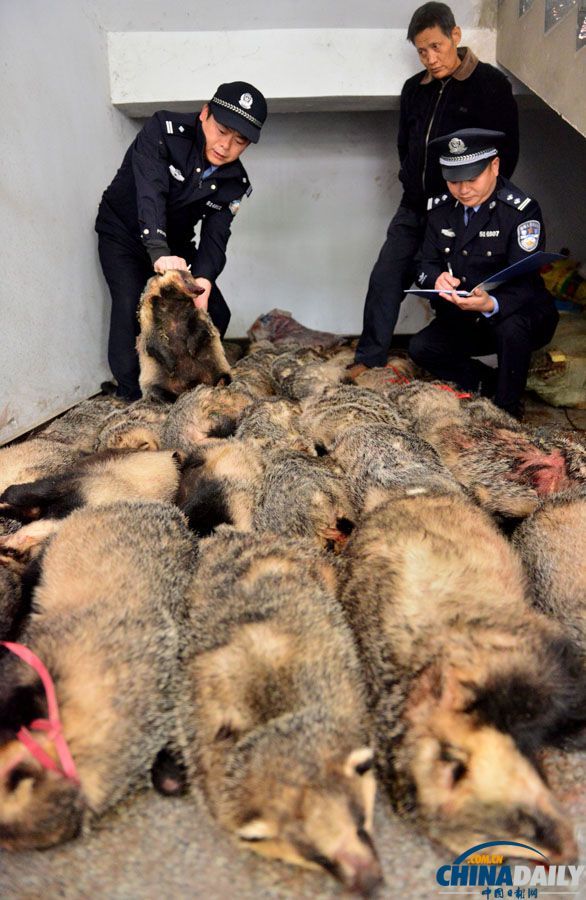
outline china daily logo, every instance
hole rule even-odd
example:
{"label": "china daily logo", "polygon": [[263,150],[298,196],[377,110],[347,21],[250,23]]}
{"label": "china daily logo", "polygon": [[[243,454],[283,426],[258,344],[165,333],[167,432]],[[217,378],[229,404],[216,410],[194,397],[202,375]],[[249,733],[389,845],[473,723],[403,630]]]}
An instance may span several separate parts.
{"label": "china daily logo", "polygon": [[[440,866],[436,873],[436,880],[439,887],[439,895],[474,895],[496,899],[507,898],[518,900],[531,900],[539,897],[539,888],[562,888],[555,892],[558,896],[577,894],[581,877],[586,867],[582,865],[550,865],[547,858],[539,851],[529,845],[508,841],[493,841],[474,846],[456,858],[452,864]],[[536,861],[531,865],[508,865],[503,863],[504,855],[491,852],[490,848],[501,848],[506,846],[513,848],[520,847],[536,854]],[[510,856],[520,855],[511,848]],[[544,897],[550,892],[541,892]],[[537,861],[541,856],[543,863]]]}

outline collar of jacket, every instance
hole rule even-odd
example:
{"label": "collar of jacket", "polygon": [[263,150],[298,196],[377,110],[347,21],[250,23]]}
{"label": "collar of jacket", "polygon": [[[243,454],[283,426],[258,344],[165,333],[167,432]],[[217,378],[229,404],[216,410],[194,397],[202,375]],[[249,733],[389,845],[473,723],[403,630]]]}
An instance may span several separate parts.
{"label": "collar of jacket", "polygon": [[[491,202],[496,201],[496,196],[499,190],[508,183],[502,176],[498,175],[494,190],[489,197],[486,198],[480,205],[477,211],[478,214],[486,207],[488,208]],[[454,206],[460,209],[462,216],[466,207],[458,201],[456,199]]]}
{"label": "collar of jacket", "polygon": [[[467,79],[474,71],[477,66],[479,61],[471,49],[467,47],[458,48],[458,55],[461,61],[459,66],[450,77],[460,81]],[[430,73],[426,71],[420,82],[422,84],[428,84],[435,80]]]}
{"label": "collar of jacket", "polygon": [[[248,187],[249,183],[247,172],[238,158],[235,162],[224,165],[218,166],[210,178],[219,179],[232,178],[236,177],[244,184]],[[205,139],[201,122],[198,116],[196,120],[195,139],[199,161],[203,171],[211,165],[207,160],[204,153],[205,143]]]}

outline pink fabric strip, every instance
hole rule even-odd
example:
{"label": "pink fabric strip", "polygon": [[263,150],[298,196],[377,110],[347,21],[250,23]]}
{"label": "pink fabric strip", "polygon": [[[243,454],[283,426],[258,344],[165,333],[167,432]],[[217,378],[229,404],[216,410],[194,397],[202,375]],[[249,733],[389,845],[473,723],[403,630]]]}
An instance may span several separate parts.
{"label": "pink fabric strip", "polygon": [[[48,719],[38,719],[30,723],[29,728],[22,726],[17,734],[17,738],[36,759],[47,769],[61,773],[66,777],[78,783],[80,780],[70,751],[62,731],[62,725],[59,715],[57,700],[53,681],[47,669],[40,659],[25,645],[0,640],[0,645],[4,646],[36,670],[43,684],[47,698],[48,710]],[[49,739],[54,742],[60,762],[60,767],[36,741],[28,729],[46,732]],[[20,757],[14,765],[21,761]]]}

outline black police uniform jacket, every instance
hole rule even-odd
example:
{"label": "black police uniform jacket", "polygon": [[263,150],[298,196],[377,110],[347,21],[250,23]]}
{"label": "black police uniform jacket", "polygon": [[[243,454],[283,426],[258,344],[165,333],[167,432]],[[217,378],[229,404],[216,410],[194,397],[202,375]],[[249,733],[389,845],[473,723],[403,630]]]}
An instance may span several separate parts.
{"label": "black police uniform jacket", "polygon": [[[163,110],[154,114],[143,127],[130,147],[113,181],[103,194],[96,222],[96,230],[133,247],[142,245],[154,263],[160,256],[179,255],[192,265],[192,274],[214,282],[225,265],[227,244],[233,219],[241,198],[252,190],[245,170],[239,160],[220,167],[203,181],[202,174],[209,165],[204,156],[205,141],[201,123],[195,113],[181,114]],[[195,225],[201,220],[202,224],[198,250],[193,241]]]}
{"label": "black police uniform jacket", "polygon": [[[419,288],[434,289],[436,280],[441,273],[449,270],[449,264],[454,276],[460,279],[460,290],[470,290],[494,274],[545,247],[545,233],[539,204],[506,179],[499,177],[494,193],[480,206],[466,227],[464,223],[464,207],[446,191],[428,202],[429,213],[423,245],[418,255],[416,280]],[[486,320],[494,325],[514,313],[542,315],[556,307],[537,270],[506,282],[487,292],[499,302],[499,312]],[[465,311],[438,296],[430,301],[438,317],[447,320],[464,317],[478,318],[478,312]]]}
{"label": "black police uniform jacket", "polygon": [[419,212],[424,212],[427,197],[443,193],[445,186],[437,159],[430,156],[427,145],[435,138],[465,128],[480,128],[501,131],[506,134],[501,160],[501,173],[509,178],[514,170],[519,153],[518,113],[511,86],[506,76],[492,65],[479,61],[469,48],[460,48],[461,65],[452,76],[442,80],[434,79],[426,72],[413,76],[404,83],[401,94],[398,149],[401,166],[399,176],[404,188],[401,204]]}

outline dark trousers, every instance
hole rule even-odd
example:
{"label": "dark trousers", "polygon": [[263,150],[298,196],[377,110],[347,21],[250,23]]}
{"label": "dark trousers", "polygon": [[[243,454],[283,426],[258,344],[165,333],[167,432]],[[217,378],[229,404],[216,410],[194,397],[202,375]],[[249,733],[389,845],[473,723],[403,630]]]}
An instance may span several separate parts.
{"label": "dark trousers", "polygon": [[[521,414],[521,399],[525,387],[532,352],[550,341],[553,336],[559,317],[553,303],[540,309],[522,310],[498,321],[490,322],[484,317],[466,314],[461,317],[438,317],[410,340],[409,354],[416,363],[441,380],[454,382],[463,390],[492,395],[494,388],[494,403],[516,417]],[[497,353],[498,366],[496,371],[471,357],[492,354]]]}
{"label": "dark trousers", "polygon": [[356,351],[355,360],[370,367],[385,365],[404,294],[415,278],[415,256],[424,237],[426,216],[400,205],[389,226],[386,239],[370,277],[368,290],[364,308],[363,329]]}
{"label": "dark trousers", "polygon": [[[147,253],[141,245],[133,246],[131,242],[118,241],[109,235],[99,234],[99,258],[110,292],[112,300],[108,350],[108,361],[112,372],[118,384],[117,394],[128,399],[140,398],[138,357],[136,349],[136,341],[139,331],[137,312],[139,301],[147,280],[155,274]],[[230,319],[230,311],[220,291],[214,283],[209,298],[208,311],[221,336],[225,335]]]}

